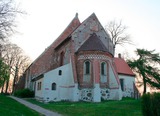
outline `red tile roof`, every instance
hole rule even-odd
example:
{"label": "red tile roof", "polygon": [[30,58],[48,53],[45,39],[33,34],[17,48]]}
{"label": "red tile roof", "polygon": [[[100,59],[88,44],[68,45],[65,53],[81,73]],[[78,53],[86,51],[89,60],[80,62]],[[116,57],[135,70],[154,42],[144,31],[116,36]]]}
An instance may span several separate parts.
{"label": "red tile roof", "polygon": [[114,60],[117,72],[119,73],[117,74],[121,74],[126,75],[135,76],[135,75],[130,68],[123,58],[114,58]]}

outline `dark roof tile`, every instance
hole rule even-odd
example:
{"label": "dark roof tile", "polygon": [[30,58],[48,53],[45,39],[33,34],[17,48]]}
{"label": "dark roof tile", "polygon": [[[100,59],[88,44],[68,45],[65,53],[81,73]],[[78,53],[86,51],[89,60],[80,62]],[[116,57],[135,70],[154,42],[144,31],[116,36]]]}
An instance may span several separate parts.
{"label": "dark roof tile", "polygon": [[99,38],[94,32],[88,39],[89,40],[86,40],[82,46],[78,49],[78,53],[80,51],[101,51],[108,52],[107,48],[105,46]]}

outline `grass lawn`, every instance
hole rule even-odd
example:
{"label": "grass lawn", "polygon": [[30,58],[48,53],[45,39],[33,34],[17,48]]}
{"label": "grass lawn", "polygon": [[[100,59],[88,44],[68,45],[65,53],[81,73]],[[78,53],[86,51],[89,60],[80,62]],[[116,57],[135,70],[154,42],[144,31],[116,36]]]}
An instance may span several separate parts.
{"label": "grass lawn", "polygon": [[68,116],[142,116],[141,109],[141,105],[140,100],[129,99],[128,97],[128,99],[124,99],[121,101],[105,101],[100,103],[96,103],[80,102],[55,102],[44,104],[32,99],[29,99],[29,101],[40,106],[50,110],[58,112],[62,114],[64,114]]}
{"label": "grass lawn", "polygon": [[41,114],[37,113],[38,112],[32,110],[25,106],[10,98],[6,96],[2,95],[0,95],[0,116],[42,116]]}

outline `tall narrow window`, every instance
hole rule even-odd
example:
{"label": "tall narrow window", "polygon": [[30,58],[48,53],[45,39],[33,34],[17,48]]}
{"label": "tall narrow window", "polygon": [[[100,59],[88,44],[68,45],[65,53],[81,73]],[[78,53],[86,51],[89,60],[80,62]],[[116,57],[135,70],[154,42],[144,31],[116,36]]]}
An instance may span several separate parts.
{"label": "tall narrow window", "polygon": [[101,63],[101,75],[107,75],[105,74],[106,70],[105,72],[106,68],[106,63],[102,62],[104,63]]}
{"label": "tall narrow window", "polygon": [[41,82],[38,82],[37,86],[37,90],[41,90]]}
{"label": "tall narrow window", "polygon": [[41,82],[39,82],[39,90],[41,90]]}
{"label": "tall narrow window", "polygon": [[90,74],[90,63],[91,62],[87,61],[85,63],[85,74]]}
{"label": "tall narrow window", "polygon": [[56,90],[56,83],[52,83],[52,88],[50,89],[55,90]]}
{"label": "tall narrow window", "polygon": [[120,83],[122,91],[124,91],[124,79],[120,79]]}
{"label": "tall narrow window", "polygon": [[64,52],[61,52],[60,57],[60,66],[64,65],[63,64],[64,58]]}
{"label": "tall narrow window", "polygon": [[37,85],[37,90],[39,90],[39,81]]}
{"label": "tall narrow window", "polygon": [[106,83],[107,81],[107,66],[106,62],[102,62],[100,68],[100,73],[101,75],[100,79],[101,83]]}
{"label": "tall narrow window", "polygon": [[36,92],[36,82],[34,82],[34,89]]}
{"label": "tall narrow window", "polygon": [[90,82],[91,78],[91,65],[90,61],[85,61],[84,64],[84,74],[83,81],[86,82]]}

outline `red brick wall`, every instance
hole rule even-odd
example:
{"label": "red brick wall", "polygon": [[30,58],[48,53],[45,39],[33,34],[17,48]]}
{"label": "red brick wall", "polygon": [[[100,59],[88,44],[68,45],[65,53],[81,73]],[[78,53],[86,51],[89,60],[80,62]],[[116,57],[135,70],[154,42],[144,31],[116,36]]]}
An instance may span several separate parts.
{"label": "red brick wall", "polygon": [[[77,65],[77,71],[78,81],[81,88],[89,88],[93,87],[93,72],[92,74],[93,70],[93,65],[92,67],[93,63],[93,60],[89,59],[85,59],[81,60],[78,60]],[[90,82],[86,83],[88,82],[83,82],[83,75],[84,71],[83,73],[84,69],[84,62],[87,60],[89,60],[91,64],[91,78]]]}
{"label": "red brick wall", "polygon": [[[103,63],[103,61],[107,63],[108,61],[107,59],[93,58],[80,58],[80,56],[85,56],[93,54],[97,56],[97,57],[100,56],[106,56],[110,59],[112,59],[113,56],[105,52],[95,51],[81,51],[81,52],[77,54],[77,60],[76,58],[77,64],[76,62],[77,75],[78,83],[79,83],[81,88],[84,88],[93,87],[93,84],[96,83],[100,83],[100,87],[108,87],[109,83],[109,79],[106,80],[108,80],[107,83],[101,83],[100,82],[100,65],[102,61]],[[91,79],[89,83],[87,83],[83,82],[84,64],[84,63],[87,59],[88,60],[91,62]],[[107,75],[109,71],[107,68]],[[109,74],[107,77],[109,78]]]}

